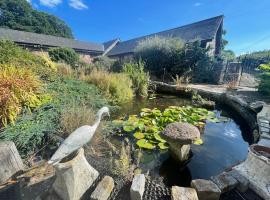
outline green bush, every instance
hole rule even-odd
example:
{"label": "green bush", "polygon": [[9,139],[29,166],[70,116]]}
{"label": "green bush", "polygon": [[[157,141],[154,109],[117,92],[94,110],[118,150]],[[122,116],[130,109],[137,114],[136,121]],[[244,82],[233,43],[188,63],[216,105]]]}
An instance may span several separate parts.
{"label": "green bush", "polygon": [[262,64],[259,66],[259,70],[260,69],[262,73],[259,75],[260,81],[258,88],[259,92],[264,93],[262,94],[270,95],[270,64]]}
{"label": "green bush", "polygon": [[[193,81],[207,81],[207,82],[211,81],[209,77],[209,72],[213,67],[211,59],[207,53],[209,49],[202,48],[200,42],[196,41],[192,43],[183,44],[181,40],[174,38],[151,37],[139,43],[135,51],[135,57],[142,59],[145,63],[145,68],[158,78],[161,78],[165,73],[170,75],[170,77],[182,76],[188,72],[190,72]],[[205,80],[201,80],[203,76]]]}
{"label": "green bush", "polygon": [[10,125],[6,128],[0,134],[0,140],[7,141],[13,141],[15,144],[21,156],[24,158],[34,153],[44,145],[49,143],[50,144],[54,144],[53,139],[52,133],[57,133],[59,126],[59,109],[53,105],[47,105],[38,109],[33,112],[30,112],[26,110],[24,114],[20,116],[14,125]]}
{"label": "green bush", "polygon": [[19,68],[23,68],[30,69],[38,75],[41,79],[46,80],[53,80],[55,77],[55,73],[56,71],[54,63],[47,57],[46,58],[43,54],[39,55],[35,55],[24,49],[23,49],[12,42],[7,40],[0,40],[0,68],[4,65],[8,65],[13,66]]}
{"label": "green bush", "polygon": [[110,72],[95,69],[88,75],[86,75],[82,77],[81,78],[87,82],[96,85],[101,90],[106,98],[113,104],[119,104],[124,103],[132,99],[133,96],[132,83],[131,79],[126,74],[122,73],[108,73]]}
{"label": "green bush", "polygon": [[115,61],[115,60],[112,59],[106,56],[99,56],[93,59],[94,66],[98,69],[105,70],[106,70],[110,71]]}
{"label": "green bush", "polygon": [[48,53],[49,53],[50,58],[55,62],[64,62],[70,65],[74,68],[78,65],[79,61],[79,56],[73,49],[64,47],[66,48],[58,47],[60,48],[51,48]]}
{"label": "green bush", "polygon": [[148,70],[154,75],[161,77],[165,69],[169,72],[172,67],[177,65],[176,60],[178,60],[179,55],[184,45],[182,41],[178,39],[174,38],[167,38],[159,37],[155,36],[155,37],[148,38],[144,40],[139,43],[135,50],[135,56],[137,59],[141,59],[145,62],[145,66],[147,70]]}
{"label": "green bush", "polygon": [[148,95],[149,76],[149,74],[145,72],[144,71],[144,64],[140,59],[139,61],[135,63],[129,62],[131,63],[125,63],[123,66],[123,72],[127,74],[128,74],[132,81],[132,85],[133,89],[137,96],[143,97],[147,97]]}

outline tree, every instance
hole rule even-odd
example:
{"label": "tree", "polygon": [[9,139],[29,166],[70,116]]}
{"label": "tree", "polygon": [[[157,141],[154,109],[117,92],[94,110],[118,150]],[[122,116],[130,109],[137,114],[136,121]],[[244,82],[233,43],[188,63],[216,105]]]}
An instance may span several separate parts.
{"label": "tree", "polygon": [[72,32],[65,22],[58,18],[52,15],[34,10],[29,3],[25,0],[0,0],[0,27],[8,28],[18,30],[37,33],[69,38],[73,38]]}

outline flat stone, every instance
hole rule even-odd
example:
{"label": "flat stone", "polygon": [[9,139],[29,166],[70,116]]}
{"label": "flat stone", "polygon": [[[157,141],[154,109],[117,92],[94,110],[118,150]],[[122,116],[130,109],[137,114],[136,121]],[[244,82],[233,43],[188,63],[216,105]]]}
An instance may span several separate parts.
{"label": "flat stone", "polygon": [[199,200],[195,189],[191,188],[187,188],[175,186],[173,186],[171,192],[171,200]]}
{"label": "flat stone", "polygon": [[192,144],[193,141],[200,138],[200,132],[198,128],[188,123],[183,123],[175,122],[177,123],[173,123],[169,124],[161,134],[162,137],[166,140],[167,140],[169,144],[172,143],[183,144],[181,145],[188,144]]}
{"label": "flat stone", "polygon": [[232,170],[226,173],[231,176],[237,180],[239,184],[237,185],[237,189],[242,192],[243,192],[243,193],[247,191],[249,187],[249,180],[238,172],[237,170]]}
{"label": "flat stone", "polygon": [[262,118],[258,118],[258,121],[261,123],[269,124],[270,122],[267,120]]}
{"label": "flat stone", "polygon": [[131,200],[142,200],[145,188],[145,180],[146,182],[144,174],[138,174],[134,176],[130,190],[130,194]]}
{"label": "flat stone", "polygon": [[269,133],[270,132],[269,129],[270,128],[260,127],[260,131],[263,132]]}
{"label": "flat stone", "polygon": [[107,200],[109,197],[114,187],[114,182],[113,178],[109,176],[105,176],[102,180],[97,186],[93,193],[92,194],[90,198],[92,200]]}
{"label": "flat stone", "polygon": [[260,123],[260,126],[266,128],[270,129],[268,128],[270,128],[270,124],[268,123]]}
{"label": "flat stone", "polygon": [[223,173],[224,174],[221,174],[217,176],[211,177],[211,180],[218,186],[221,191],[221,193],[223,193],[231,190],[237,186],[238,182],[236,179],[231,176],[227,174]]}
{"label": "flat stone", "polygon": [[202,200],[219,200],[221,192],[221,191],[216,184],[209,180],[199,179],[195,179],[197,180],[192,180],[191,185],[191,187],[195,189],[197,193],[199,199]]}

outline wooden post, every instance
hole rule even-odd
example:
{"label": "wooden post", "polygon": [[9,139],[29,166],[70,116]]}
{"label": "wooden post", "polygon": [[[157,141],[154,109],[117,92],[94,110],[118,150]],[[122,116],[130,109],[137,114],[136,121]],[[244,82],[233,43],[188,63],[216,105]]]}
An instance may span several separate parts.
{"label": "wooden post", "polygon": [[24,167],[23,162],[18,152],[14,143],[12,142],[1,142],[0,145],[0,184],[4,183],[15,174],[21,171],[23,171]]}

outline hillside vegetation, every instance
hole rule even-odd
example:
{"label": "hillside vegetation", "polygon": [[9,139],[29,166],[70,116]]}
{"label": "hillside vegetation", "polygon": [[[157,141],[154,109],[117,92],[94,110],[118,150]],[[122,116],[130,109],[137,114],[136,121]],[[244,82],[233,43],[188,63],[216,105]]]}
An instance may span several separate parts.
{"label": "hillside vegetation", "polygon": [[0,0],[0,27],[8,28],[18,30],[37,33],[50,35],[69,38],[73,38],[72,31],[65,22],[58,18],[50,14],[38,11],[33,9],[29,3],[25,0]]}

